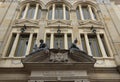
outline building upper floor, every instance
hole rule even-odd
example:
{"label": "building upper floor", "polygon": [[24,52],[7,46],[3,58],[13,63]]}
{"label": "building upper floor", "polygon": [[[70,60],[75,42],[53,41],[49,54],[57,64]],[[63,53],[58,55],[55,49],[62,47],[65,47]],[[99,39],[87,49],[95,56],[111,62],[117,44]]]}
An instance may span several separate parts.
{"label": "building upper floor", "polygon": [[[27,55],[32,52],[34,52],[34,47],[36,43],[39,47],[38,43],[42,35],[44,37],[42,37],[50,49],[59,47],[62,49],[68,49],[71,45],[75,38],[79,39],[79,43],[78,47],[82,50],[89,54],[89,55],[94,57],[98,59],[97,64],[99,66],[115,66],[114,57],[114,50],[112,49],[113,45],[110,39],[110,38],[114,38],[116,37],[111,37],[112,32],[110,31],[111,29],[110,28],[114,27],[112,23],[105,22],[109,19],[107,18],[102,17],[107,15],[106,13],[105,15],[100,11],[104,11],[104,8],[103,10],[99,7],[99,3],[96,2],[96,0],[85,0],[87,1],[81,0],[75,0],[77,1],[69,0],[47,0],[49,1],[43,0],[21,0],[19,4],[15,5],[16,9],[13,17],[11,18],[15,18],[11,21],[13,21],[8,29],[9,31],[6,32],[5,35],[7,38],[5,42],[5,38],[4,40],[4,48],[2,52],[3,59],[4,58],[16,58],[20,59],[25,57]],[[61,33],[60,37],[57,34],[57,29],[60,25]],[[26,25],[27,29],[23,29],[23,28],[25,24]],[[12,7],[13,9],[15,4],[11,3],[13,5]],[[110,30],[106,30],[108,26]],[[104,65],[102,63],[106,62]],[[108,31],[109,32],[111,33],[109,35]],[[6,4],[8,3],[4,3],[2,4]],[[8,37],[6,34],[9,35]],[[23,30],[23,34],[22,31],[22,29]],[[110,63],[107,62],[111,61],[110,62]],[[9,18],[11,17],[10,15]],[[108,23],[107,25],[105,24]]]}

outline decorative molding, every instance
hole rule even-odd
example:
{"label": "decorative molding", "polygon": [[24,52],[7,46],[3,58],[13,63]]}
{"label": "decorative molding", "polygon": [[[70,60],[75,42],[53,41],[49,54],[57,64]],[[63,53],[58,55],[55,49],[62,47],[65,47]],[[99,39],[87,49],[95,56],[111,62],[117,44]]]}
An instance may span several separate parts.
{"label": "decorative molding", "polygon": [[71,20],[48,20],[47,23],[47,27],[57,27],[59,25],[62,27],[71,27]]}
{"label": "decorative molding", "polygon": [[35,20],[23,19],[19,19],[15,20],[15,21],[13,25],[13,27],[20,27],[25,25],[31,27],[39,27],[39,21]]}
{"label": "decorative molding", "polygon": [[[30,32],[34,33],[35,32],[33,28],[28,28],[24,31],[27,33],[32,33]],[[17,31],[20,32],[21,32],[21,28],[17,28]]]}
{"label": "decorative molding", "polygon": [[85,21],[81,20],[79,22],[78,20],[78,25],[79,23],[80,27],[89,27],[93,26],[99,28],[103,28],[103,23],[101,21],[91,20],[83,20]]}
{"label": "decorative molding", "polygon": [[37,62],[41,62],[46,61],[43,63],[53,63],[60,62],[64,63],[64,61],[67,61],[72,63],[72,61],[77,62],[77,63],[80,62],[84,62],[95,63],[96,60],[92,57],[90,56],[86,53],[82,51],[78,51],[74,50],[76,51],[73,50],[71,54],[70,51],[71,50],[59,49],[49,49],[49,53],[45,53],[47,52],[43,50],[42,51],[38,51],[40,50],[34,52],[29,55],[24,59],[23,60],[22,62],[25,63],[30,62],[34,62],[32,63]]}
{"label": "decorative molding", "polygon": [[55,53],[51,52],[50,55],[51,53],[50,57],[50,61],[53,62],[67,62],[68,60],[68,52],[63,53],[57,52],[59,53]]}

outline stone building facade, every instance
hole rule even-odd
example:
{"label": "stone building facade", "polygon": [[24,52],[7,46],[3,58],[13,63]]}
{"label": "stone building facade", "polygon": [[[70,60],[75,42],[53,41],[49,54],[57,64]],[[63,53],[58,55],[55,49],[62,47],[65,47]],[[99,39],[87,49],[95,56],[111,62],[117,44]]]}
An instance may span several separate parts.
{"label": "stone building facade", "polygon": [[[0,82],[58,82],[115,82],[120,82],[120,23],[120,0],[0,0]],[[52,62],[46,58],[51,58],[51,55],[44,55],[47,53],[41,52],[36,52],[35,49],[36,45],[38,48],[40,44],[40,39],[43,39],[47,45],[49,49],[49,53],[60,56],[61,57],[56,57],[52,58],[58,61]],[[76,38],[78,41],[77,45],[81,51],[79,54],[76,50],[73,55],[69,55],[68,51],[72,43]],[[61,62],[60,60],[64,58],[64,60],[67,56],[68,61]],[[66,55],[62,57],[61,53]],[[55,53],[59,51],[60,53]],[[60,34],[57,32],[60,31]]]}

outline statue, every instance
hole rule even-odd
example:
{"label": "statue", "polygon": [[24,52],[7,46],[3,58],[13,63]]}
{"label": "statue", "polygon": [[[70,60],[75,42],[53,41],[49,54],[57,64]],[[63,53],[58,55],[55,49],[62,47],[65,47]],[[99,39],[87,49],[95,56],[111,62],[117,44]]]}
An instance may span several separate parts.
{"label": "statue", "polygon": [[77,44],[78,40],[76,39],[75,38],[74,43],[73,42],[70,48],[71,49],[72,48],[79,49],[76,44]]}
{"label": "statue", "polygon": [[75,51],[80,51],[80,50],[77,46],[77,44],[78,40],[76,39],[75,38],[74,43],[73,42],[70,48],[69,47],[70,53],[73,53]]}
{"label": "statue", "polygon": [[36,43],[34,48],[32,48],[36,51],[33,52],[40,51],[45,51],[47,54],[49,51],[49,50],[47,46],[41,38],[40,43],[39,47],[38,48]]}
{"label": "statue", "polygon": [[47,46],[41,38],[40,42],[39,49],[43,49],[48,47]]}

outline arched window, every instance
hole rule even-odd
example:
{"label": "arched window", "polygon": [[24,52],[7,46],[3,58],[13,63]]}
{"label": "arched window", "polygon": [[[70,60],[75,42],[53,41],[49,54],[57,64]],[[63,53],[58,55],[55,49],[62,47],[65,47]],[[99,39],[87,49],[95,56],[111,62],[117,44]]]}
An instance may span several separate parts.
{"label": "arched window", "polygon": [[66,19],[69,20],[70,19],[70,15],[68,7],[66,7]]}
{"label": "arched window", "polygon": [[52,5],[49,9],[48,14],[48,19],[51,20],[52,18]]}
{"label": "arched window", "polygon": [[81,19],[80,16],[80,11],[78,6],[76,9],[77,20],[78,18],[80,20]]}
{"label": "arched window", "polygon": [[95,15],[97,15],[95,11],[95,8],[90,5],[81,5],[81,4],[77,6],[76,11],[77,19],[80,20],[88,20],[88,19],[92,20],[96,20],[97,18],[97,16]]}
{"label": "arched window", "polygon": [[37,19],[40,19],[41,17],[41,7],[39,6],[38,8]]}
{"label": "arched window", "polygon": [[69,12],[69,8],[64,4],[53,4],[53,5],[49,7],[48,14],[48,18],[49,20],[60,19],[69,20],[70,18]]}
{"label": "arched window", "polygon": [[37,3],[32,4],[28,3],[21,9],[21,12],[19,18],[22,19],[27,19],[25,18],[30,19],[40,19],[41,17],[42,12],[41,14],[42,11],[41,10],[41,6]]}
{"label": "arched window", "polygon": [[30,6],[27,13],[27,19],[33,19],[34,17],[36,5],[34,4],[35,5],[30,5]]}
{"label": "arched window", "polygon": [[55,5],[55,19],[63,19],[63,6],[61,5]]}
{"label": "arched window", "polygon": [[26,6],[25,4],[25,7],[23,7],[19,18],[21,18],[19,19],[23,18]]}
{"label": "arched window", "polygon": [[84,19],[90,19],[90,17],[91,19],[90,14],[88,6],[82,6],[82,10]]}

